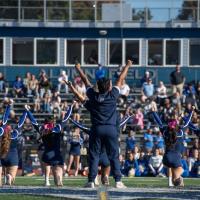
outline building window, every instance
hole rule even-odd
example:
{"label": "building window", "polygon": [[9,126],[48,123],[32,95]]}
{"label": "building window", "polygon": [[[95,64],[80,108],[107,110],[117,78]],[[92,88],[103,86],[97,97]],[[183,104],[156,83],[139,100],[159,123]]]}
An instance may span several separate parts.
{"label": "building window", "polygon": [[67,43],[67,58],[66,63],[69,64],[75,64],[76,62],[80,62],[81,64],[81,42],[82,44],[81,40],[68,40]]}
{"label": "building window", "polygon": [[85,40],[84,43],[84,64],[98,64],[98,41],[96,40]]}
{"label": "building window", "polygon": [[125,43],[125,55],[126,53],[125,58],[126,58],[125,63],[128,60],[132,60],[134,65],[139,65],[139,41],[137,40],[126,40]]}
{"label": "building window", "polygon": [[3,64],[4,62],[4,58],[3,60],[4,56],[4,44],[3,39],[0,39],[0,64]]}
{"label": "building window", "polygon": [[58,56],[57,57],[58,49],[58,44],[57,40],[49,39],[37,39],[36,47],[37,51],[36,63],[39,64],[54,65],[58,64],[58,60],[57,62]]}
{"label": "building window", "polygon": [[200,65],[200,58],[199,54],[200,50],[200,40],[198,39],[194,39],[190,40],[190,56],[189,54],[190,58],[190,65]]}
{"label": "building window", "polygon": [[33,47],[34,49],[33,40],[34,39],[26,38],[13,38],[12,43],[12,64],[34,64],[34,52]]}
{"label": "building window", "polygon": [[148,43],[148,65],[163,65],[163,41],[161,40],[150,40]]}
{"label": "building window", "polygon": [[181,48],[180,41],[176,41],[172,40],[170,41],[166,41],[166,65],[175,65],[180,63],[180,50]]}
{"label": "building window", "polygon": [[114,65],[119,64],[117,65],[122,64],[122,41],[120,40],[110,40],[109,45],[109,64]]}

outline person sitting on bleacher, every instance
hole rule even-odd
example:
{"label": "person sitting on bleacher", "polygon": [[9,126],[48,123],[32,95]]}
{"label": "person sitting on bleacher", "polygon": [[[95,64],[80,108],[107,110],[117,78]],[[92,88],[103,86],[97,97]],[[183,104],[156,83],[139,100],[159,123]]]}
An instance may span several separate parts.
{"label": "person sitting on bleacher", "polygon": [[148,129],[146,133],[144,135],[144,147],[146,151],[147,152],[151,152],[154,146],[152,133],[152,129]]}
{"label": "person sitting on bleacher", "polygon": [[16,97],[22,97],[24,94],[24,85],[22,80],[20,76],[17,76],[15,82],[14,80],[13,89],[13,96]]}
{"label": "person sitting on bleacher", "polygon": [[134,132],[130,130],[128,133],[128,136],[126,138],[126,153],[128,153],[134,150],[135,144],[136,144],[136,140],[134,134]]}
{"label": "person sitting on bleacher", "polygon": [[131,177],[137,176],[141,176],[139,169],[139,167],[137,159],[135,159],[135,154],[131,152],[131,153],[128,154],[128,158],[125,162],[124,166],[124,170],[123,174],[126,176]]}
{"label": "person sitting on bleacher", "polygon": [[143,83],[142,89],[141,91],[142,95],[141,100],[143,103],[145,102],[147,98],[152,97],[154,94],[154,85],[152,83],[152,79],[149,78],[147,81],[148,82]]}
{"label": "person sitting on bleacher", "polygon": [[163,173],[164,168],[162,160],[163,160],[163,156],[161,155],[160,154],[159,149],[155,149],[154,154],[150,157],[149,164],[150,171],[153,175],[154,176],[158,176],[165,177]]}
{"label": "person sitting on bleacher", "polygon": [[148,160],[146,156],[145,155],[144,151],[141,151],[140,154],[139,160],[138,158],[139,169],[141,176],[147,176],[149,173]]}
{"label": "person sitting on bleacher", "polygon": [[185,155],[183,155],[181,160],[183,171],[182,175],[180,176],[184,177],[188,177],[189,175],[189,169],[187,161],[187,156]]}
{"label": "person sitting on bleacher", "polygon": [[188,158],[188,164],[189,168],[190,176],[194,176],[192,169],[194,165],[194,164],[197,160],[199,155],[197,154],[199,154],[198,149],[193,149],[192,156]]}
{"label": "person sitting on bleacher", "polygon": [[200,178],[200,152],[198,155],[198,158],[195,162],[192,168],[192,173],[193,177],[195,177]]}

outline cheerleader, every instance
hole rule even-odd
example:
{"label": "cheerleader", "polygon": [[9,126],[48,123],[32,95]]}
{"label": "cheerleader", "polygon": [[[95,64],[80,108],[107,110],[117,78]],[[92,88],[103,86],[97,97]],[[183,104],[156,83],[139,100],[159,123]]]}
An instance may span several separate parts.
{"label": "cheerleader", "polygon": [[69,158],[69,162],[67,168],[67,174],[65,175],[68,175],[71,169],[72,164],[74,161],[75,165],[75,171],[74,175],[76,176],[78,175],[80,160],[80,153],[81,145],[83,144],[83,140],[80,133],[80,129],[79,128],[75,128],[71,135],[70,134],[69,142],[71,146],[70,145]]}
{"label": "cheerleader", "polygon": [[[106,151],[106,150],[104,146],[102,146],[101,153],[100,152],[99,166],[101,166],[102,171],[101,169],[102,174],[101,179],[102,184],[108,186],[109,184],[110,165],[110,164]],[[77,127],[83,131],[90,136],[91,132],[90,128],[86,127],[80,123],[70,118],[68,119]],[[129,116],[126,116],[121,120],[119,124],[119,128],[123,128],[123,127],[129,120],[129,119],[133,117],[132,115],[127,115]],[[99,185],[98,176],[95,179],[95,185]]]}
{"label": "cheerleader", "polygon": [[169,186],[184,186],[183,179],[180,175],[184,172],[183,171],[181,160],[181,156],[183,149],[183,143],[182,138],[184,134],[183,129],[187,127],[189,124],[191,120],[193,111],[191,111],[187,117],[185,117],[184,125],[182,126],[179,125],[177,120],[170,120],[168,124],[169,125],[164,126],[158,115],[155,111],[155,108],[152,108],[152,113],[156,122],[157,122],[161,131],[162,132],[166,147],[165,152],[163,159],[163,163],[168,169],[169,182]]}
{"label": "cheerleader", "polygon": [[59,124],[55,125],[52,119],[50,118],[45,119],[44,124],[41,126],[39,125],[30,111],[30,107],[26,105],[25,106],[25,110],[26,108],[27,115],[31,122],[34,127],[39,134],[44,146],[44,151],[42,157],[42,161],[44,162],[45,166],[45,184],[46,186],[50,186],[49,179],[50,167],[52,167],[52,170],[54,178],[54,182],[56,186],[63,186],[63,180],[62,182],[63,172],[63,167],[64,163],[62,155],[60,149],[61,132],[62,128],[62,124],[66,122],[69,118],[72,112],[73,104],[68,108],[68,109],[63,120],[61,124]]}
{"label": "cheerleader", "polygon": [[13,102],[14,101],[10,100],[3,117],[2,124],[2,126],[0,128],[0,136],[1,134],[0,147],[1,147],[0,152],[1,164],[4,170],[5,178],[5,184],[10,185],[12,185],[14,183],[17,172],[19,162],[17,145],[17,141],[21,127],[23,126],[26,117],[26,113],[25,111],[21,117],[20,118],[17,126],[14,130],[10,125],[7,125],[7,123],[10,113],[10,106]]}

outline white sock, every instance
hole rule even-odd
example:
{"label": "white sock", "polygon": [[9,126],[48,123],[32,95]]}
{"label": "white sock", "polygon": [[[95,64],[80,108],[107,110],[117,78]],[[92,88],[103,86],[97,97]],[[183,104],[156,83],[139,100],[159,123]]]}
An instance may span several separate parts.
{"label": "white sock", "polygon": [[172,181],[172,177],[170,175],[168,178],[168,186],[173,187],[171,186],[175,186],[174,185]]}

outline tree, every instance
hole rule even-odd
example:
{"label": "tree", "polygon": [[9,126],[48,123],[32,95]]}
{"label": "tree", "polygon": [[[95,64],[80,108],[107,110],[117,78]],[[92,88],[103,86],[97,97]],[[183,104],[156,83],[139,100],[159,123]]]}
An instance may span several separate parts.
{"label": "tree", "polygon": [[182,5],[182,9],[179,10],[179,13],[177,17],[175,18],[178,20],[195,20],[196,22],[197,18],[197,14],[198,2],[196,1],[184,1]]}

